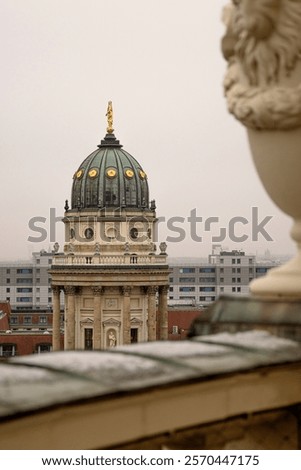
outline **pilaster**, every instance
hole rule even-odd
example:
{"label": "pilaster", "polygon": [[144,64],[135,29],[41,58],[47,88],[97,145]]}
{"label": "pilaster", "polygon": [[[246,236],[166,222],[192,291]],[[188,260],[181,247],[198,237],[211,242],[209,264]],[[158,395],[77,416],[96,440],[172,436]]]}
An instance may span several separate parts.
{"label": "pilaster", "polygon": [[64,289],[66,297],[67,303],[66,325],[65,332],[65,350],[75,350],[75,300],[76,286],[65,286]]}
{"label": "pilaster", "polygon": [[58,286],[52,286],[53,311],[52,328],[53,332],[52,343],[53,352],[54,351],[60,350],[60,292],[61,288]]}
{"label": "pilaster", "polygon": [[129,286],[123,286],[122,288],[123,300],[123,344],[130,344],[131,340],[130,335],[130,303],[131,287]]}
{"label": "pilaster", "polygon": [[163,340],[167,340],[168,338],[168,297],[169,287],[167,286],[161,286],[159,289],[159,309],[158,307],[159,315],[159,339]]}
{"label": "pilaster", "polygon": [[148,341],[155,341],[156,339],[156,294],[158,290],[157,286],[150,286],[147,288],[148,298]]}
{"label": "pilaster", "polygon": [[94,298],[94,315],[93,336],[94,336],[93,341],[93,349],[100,349],[103,347],[102,342],[102,315],[101,298],[104,291],[104,288],[100,286],[93,286],[92,289],[93,294]]}

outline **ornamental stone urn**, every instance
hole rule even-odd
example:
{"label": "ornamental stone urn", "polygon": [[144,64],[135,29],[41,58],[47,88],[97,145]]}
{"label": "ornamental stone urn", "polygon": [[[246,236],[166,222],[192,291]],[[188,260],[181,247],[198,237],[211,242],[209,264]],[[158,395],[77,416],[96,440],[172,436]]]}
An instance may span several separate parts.
{"label": "ornamental stone urn", "polygon": [[224,21],[226,25],[226,33],[222,41],[222,48],[224,56],[229,63],[224,83],[228,109],[246,128],[253,160],[261,181],[267,192],[278,207],[293,219],[291,235],[297,244],[298,250],[297,255],[285,265],[271,270],[262,278],[253,281],[250,285],[251,293],[257,296],[268,297],[294,298],[301,299],[301,0],[235,0],[224,9]]}

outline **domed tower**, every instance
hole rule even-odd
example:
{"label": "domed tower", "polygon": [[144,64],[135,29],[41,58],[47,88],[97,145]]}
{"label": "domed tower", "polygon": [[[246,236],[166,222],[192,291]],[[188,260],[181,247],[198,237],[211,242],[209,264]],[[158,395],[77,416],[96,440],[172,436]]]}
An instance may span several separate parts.
{"label": "domed tower", "polygon": [[65,349],[104,349],[121,344],[160,339],[167,339],[167,302],[169,270],[166,259],[166,243],[160,243],[160,253],[156,254],[155,236],[156,232],[156,224],[155,201],[150,202],[147,175],[137,160],[126,151],[115,137],[113,127],[113,114],[111,101],[109,103],[107,113],[108,122],[107,133],[96,150],[89,155],[79,166],[73,177],[71,205],[66,200],[64,221],[65,227],[65,238],[64,255],[56,254],[51,269],[53,297],[53,350],[59,349],[59,298],[61,289],[65,294]]}

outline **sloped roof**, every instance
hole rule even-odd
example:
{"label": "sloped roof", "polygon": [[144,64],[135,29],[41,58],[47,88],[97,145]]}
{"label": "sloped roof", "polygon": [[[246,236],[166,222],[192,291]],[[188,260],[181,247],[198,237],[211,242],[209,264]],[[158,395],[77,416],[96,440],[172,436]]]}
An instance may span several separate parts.
{"label": "sloped roof", "polygon": [[231,334],[227,333],[198,337],[188,341],[174,342],[149,342],[115,348],[105,351],[66,351],[16,358],[0,363],[0,415],[3,419],[53,407],[91,399],[149,390],[162,386],[177,384],[184,384],[197,380],[203,380],[231,373],[248,371],[265,366],[301,361],[301,344],[294,341],[277,337],[263,331],[247,331],[247,332]]}

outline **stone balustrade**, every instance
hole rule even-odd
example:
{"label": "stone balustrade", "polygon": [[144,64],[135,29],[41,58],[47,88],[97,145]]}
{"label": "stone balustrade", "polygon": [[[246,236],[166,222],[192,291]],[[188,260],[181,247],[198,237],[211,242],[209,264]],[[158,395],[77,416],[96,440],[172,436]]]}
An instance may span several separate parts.
{"label": "stone balustrade", "polygon": [[89,255],[67,254],[65,255],[58,255],[54,256],[52,265],[56,266],[69,265],[130,265],[134,264],[141,265],[148,265],[152,264],[157,265],[166,265],[166,255],[137,255],[133,254],[117,255],[105,255],[99,254]]}

